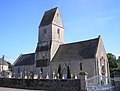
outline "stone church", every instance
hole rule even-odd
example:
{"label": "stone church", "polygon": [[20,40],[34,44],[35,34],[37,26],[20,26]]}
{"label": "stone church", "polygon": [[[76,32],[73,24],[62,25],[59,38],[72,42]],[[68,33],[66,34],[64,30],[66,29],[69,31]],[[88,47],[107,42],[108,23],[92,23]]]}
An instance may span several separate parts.
{"label": "stone church", "polygon": [[22,54],[18,57],[14,63],[13,70],[13,77],[17,78],[21,77],[23,78],[27,78],[37,76],[38,79],[69,79],[73,78],[75,79],[79,79],[79,76],[80,72],[85,72],[88,74],[88,78],[93,76],[98,75],[103,76],[101,75],[108,76],[109,76],[109,67],[108,60],[106,54],[106,53],[102,40],[101,36],[98,36],[97,38],[81,41],[70,43],[65,44],[64,41],[64,26],[61,17],[58,7],[53,8],[45,12],[38,28],[39,34],[38,39],[38,43],[35,52],[36,53]]}

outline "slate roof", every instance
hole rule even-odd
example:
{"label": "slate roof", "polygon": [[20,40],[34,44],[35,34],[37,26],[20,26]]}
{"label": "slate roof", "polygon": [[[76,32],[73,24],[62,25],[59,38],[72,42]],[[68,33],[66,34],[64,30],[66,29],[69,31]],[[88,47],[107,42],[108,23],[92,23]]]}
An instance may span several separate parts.
{"label": "slate roof", "polygon": [[34,54],[36,53],[32,53],[28,54],[23,54],[19,57],[21,58],[18,58],[17,62],[13,65],[15,66],[19,66],[26,65],[34,65],[34,61],[35,63],[34,58]]}
{"label": "slate roof", "polygon": [[40,59],[42,60],[37,60],[36,65],[36,67],[47,67],[47,65],[48,59]]}
{"label": "slate roof", "polygon": [[99,39],[99,37],[94,39],[78,42],[66,44],[61,45],[58,50],[53,59],[52,62],[56,62],[67,61],[71,61],[85,59],[90,58],[94,58],[97,50]]}
{"label": "slate roof", "polygon": [[53,19],[56,11],[57,9],[57,7],[54,8],[49,10],[45,12],[41,22],[39,26],[39,28],[47,25],[52,24]]}
{"label": "slate roof", "polygon": [[5,60],[2,61],[2,58],[0,58],[0,65],[8,65],[7,61]]}

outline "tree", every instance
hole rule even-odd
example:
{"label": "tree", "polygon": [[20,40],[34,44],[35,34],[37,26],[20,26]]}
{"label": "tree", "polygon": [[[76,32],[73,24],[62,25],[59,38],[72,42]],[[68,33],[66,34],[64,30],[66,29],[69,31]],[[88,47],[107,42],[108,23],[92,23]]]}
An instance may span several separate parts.
{"label": "tree", "polygon": [[117,63],[117,67],[112,70],[114,71],[120,71],[120,56],[118,56]]}
{"label": "tree", "polygon": [[117,63],[117,68],[113,68],[113,71],[120,71],[120,63]]}
{"label": "tree", "polygon": [[43,74],[43,67],[41,67],[40,70],[41,73],[39,74]]}
{"label": "tree", "polygon": [[11,63],[7,61],[8,65],[9,72],[10,71],[12,71],[12,64]]}
{"label": "tree", "polygon": [[118,56],[117,62],[120,63],[120,56]]}
{"label": "tree", "polygon": [[59,65],[58,69],[59,79],[63,78],[62,77],[61,70],[61,65]]}
{"label": "tree", "polygon": [[71,77],[71,75],[69,65],[67,67],[67,78],[70,79]]}
{"label": "tree", "polygon": [[112,69],[117,68],[118,65],[117,64],[116,56],[111,53],[108,53],[107,55],[109,63],[110,72],[110,76],[113,77],[113,72],[114,70]]}

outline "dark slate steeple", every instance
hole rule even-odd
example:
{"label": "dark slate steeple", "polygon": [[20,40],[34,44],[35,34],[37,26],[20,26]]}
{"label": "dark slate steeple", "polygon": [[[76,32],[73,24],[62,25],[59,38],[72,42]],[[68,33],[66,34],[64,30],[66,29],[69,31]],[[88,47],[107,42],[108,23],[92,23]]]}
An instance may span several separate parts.
{"label": "dark slate steeple", "polygon": [[45,12],[41,22],[39,26],[39,28],[47,25],[52,24],[53,19],[56,11],[58,7],[56,7],[54,8],[49,10]]}

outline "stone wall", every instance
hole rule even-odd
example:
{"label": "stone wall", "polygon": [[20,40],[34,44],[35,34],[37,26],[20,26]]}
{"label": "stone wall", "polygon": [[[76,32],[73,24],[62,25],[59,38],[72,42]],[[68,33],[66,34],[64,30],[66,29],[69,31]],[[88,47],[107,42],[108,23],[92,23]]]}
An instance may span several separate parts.
{"label": "stone wall", "polygon": [[115,86],[116,91],[120,91],[120,71],[115,71],[113,72],[114,76]]}
{"label": "stone wall", "polygon": [[[106,76],[106,77],[110,77],[110,72],[109,72],[109,63],[108,60],[104,46],[101,36],[99,36],[99,43],[98,43],[97,53],[96,53],[96,75],[99,75],[102,76],[103,74],[102,73],[103,70],[102,69],[102,67],[104,68],[104,76]],[[104,67],[103,67],[104,66]]]}
{"label": "stone wall", "polygon": [[54,91],[82,91],[80,86],[82,85],[80,85],[80,81],[79,79],[69,80],[61,80],[57,79],[53,80],[49,80],[41,79],[43,80],[28,79],[0,79],[0,87],[4,87],[19,88],[29,89],[40,90],[46,90],[51,91],[49,90]]}
{"label": "stone wall", "polygon": [[[73,61],[66,61],[64,60],[60,62],[59,61],[55,62],[53,62],[55,61],[51,62],[50,66],[51,72],[49,73],[53,73],[53,70],[57,75],[58,73],[58,69],[59,65],[61,65],[61,69],[62,75],[65,74],[64,70],[67,70],[66,65],[66,64],[70,66],[70,70],[71,74],[73,74],[74,77],[75,75],[79,76],[79,73],[82,72],[87,72],[88,74],[88,78],[92,77],[92,76],[96,75],[95,72],[95,59],[93,58],[89,58],[91,59],[86,59],[78,60],[70,59]],[[82,70],[80,70],[80,63],[82,63]]]}

